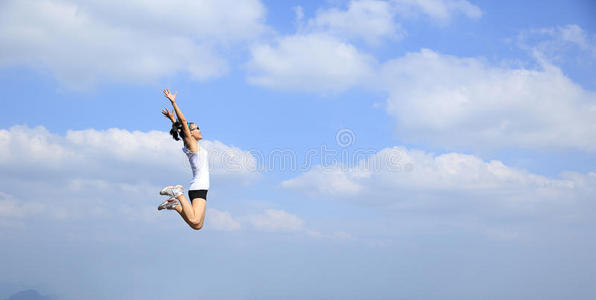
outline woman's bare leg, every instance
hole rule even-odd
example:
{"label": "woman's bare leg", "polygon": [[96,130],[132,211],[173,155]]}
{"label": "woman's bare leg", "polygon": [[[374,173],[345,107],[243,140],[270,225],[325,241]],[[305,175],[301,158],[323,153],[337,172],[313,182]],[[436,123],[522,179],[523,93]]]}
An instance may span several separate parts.
{"label": "woman's bare leg", "polygon": [[181,216],[190,227],[196,230],[201,229],[203,225],[205,214],[206,204],[206,200],[201,198],[197,198],[193,199],[192,204],[186,199],[184,195],[181,195],[175,198],[180,201],[180,205],[175,207],[175,209]]}
{"label": "woman's bare leg", "polygon": [[[192,223],[189,219],[189,215],[188,217],[187,214],[183,209],[183,205],[184,206],[182,203],[186,202],[189,207],[188,201],[183,197],[185,196],[179,196],[177,199],[179,200],[180,204],[181,205],[176,205],[174,208],[181,216],[187,224],[192,227]],[[184,198],[184,199],[179,199],[180,198]]]}
{"label": "woman's bare leg", "polygon": [[192,205],[196,221],[198,221],[197,226],[197,228],[193,228],[198,230],[203,227],[206,209],[206,200],[202,198],[194,198],[192,201]]}

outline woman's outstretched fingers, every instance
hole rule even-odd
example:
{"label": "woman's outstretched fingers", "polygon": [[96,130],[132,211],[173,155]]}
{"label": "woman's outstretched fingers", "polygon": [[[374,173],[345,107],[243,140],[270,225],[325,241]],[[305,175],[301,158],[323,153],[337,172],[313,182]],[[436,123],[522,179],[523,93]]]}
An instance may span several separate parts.
{"label": "woman's outstretched fingers", "polygon": [[165,97],[169,99],[171,102],[175,102],[176,97],[177,93],[177,91],[173,94],[168,90],[170,89],[164,89],[163,92]]}

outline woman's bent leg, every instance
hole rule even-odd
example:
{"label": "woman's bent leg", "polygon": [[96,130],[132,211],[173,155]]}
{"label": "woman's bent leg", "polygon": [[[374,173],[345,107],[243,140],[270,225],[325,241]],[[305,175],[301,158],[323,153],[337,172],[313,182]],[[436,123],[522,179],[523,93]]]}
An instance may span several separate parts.
{"label": "woman's bent leg", "polygon": [[192,228],[198,230],[203,227],[204,220],[205,216],[206,206],[206,200],[202,198],[193,198],[192,203],[195,219],[197,221],[196,225],[197,226]]}
{"label": "woman's bent leg", "polygon": [[184,213],[183,209],[181,205],[176,205],[174,208],[181,216],[187,224],[192,227],[192,224],[185,212]]}
{"label": "woman's bent leg", "polygon": [[186,199],[184,195],[182,195],[175,198],[180,201],[180,206],[176,206],[175,209],[181,216],[190,227],[196,230],[202,229],[205,214],[206,202],[203,198],[194,198],[192,204]]}

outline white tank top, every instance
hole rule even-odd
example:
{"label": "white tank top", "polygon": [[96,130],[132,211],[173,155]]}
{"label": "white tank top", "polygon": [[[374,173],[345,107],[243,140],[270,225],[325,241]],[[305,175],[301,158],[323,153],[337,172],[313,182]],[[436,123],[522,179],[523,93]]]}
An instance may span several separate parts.
{"label": "white tank top", "polygon": [[185,146],[183,149],[189,160],[192,169],[193,177],[190,183],[189,190],[209,190],[209,176],[208,153],[205,148],[199,146],[199,152],[190,152]]}

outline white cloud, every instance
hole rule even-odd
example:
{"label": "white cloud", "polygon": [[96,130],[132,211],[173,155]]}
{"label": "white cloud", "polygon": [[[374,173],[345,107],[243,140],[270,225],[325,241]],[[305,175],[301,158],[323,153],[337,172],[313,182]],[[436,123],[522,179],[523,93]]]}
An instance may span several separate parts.
{"label": "white cloud", "polygon": [[[168,133],[159,131],[140,132],[114,128],[105,130],[68,130],[65,136],[54,134],[41,126],[33,128],[22,126],[14,126],[7,130],[0,129],[0,167],[5,168],[34,167],[40,170],[64,170],[75,171],[79,174],[87,174],[91,176],[95,173],[103,175],[115,166],[125,166],[136,165],[141,170],[153,170],[159,172],[175,170],[186,173],[188,168],[185,164],[185,157],[182,151],[182,143],[174,141]],[[256,159],[248,152],[232,146],[228,146],[217,140],[215,141],[201,141],[200,145],[208,150],[211,174],[216,177],[232,177],[242,179],[250,179],[257,175],[256,170]]]}
{"label": "white cloud", "polygon": [[213,174],[216,175],[231,177],[239,179],[253,179],[257,174],[257,161],[249,152],[233,146],[229,146],[219,141],[215,140],[213,141],[201,141],[201,146],[208,150],[209,156],[210,169]]}
{"label": "white cloud", "polygon": [[596,38],[593,37],[591,38],[584,32],[582,28],[574,24],[560,27],[550,33],[558,39],[575,44],[581,48],[587,50],[596,51]]}
{"label": "white cloud", "polygon": [[301,231],[305,228],[303,228],[304,221],[296,215],[290,214],[282,210],[271,209],[267,209],[261,214],[251,215],[247,217],[247,221],[255,228],[259,230],[268,231]]}
{"label": "white cloud", "polygon": [[303,8],[300,6],[294,6],[293,9],[295,13],[295,17],[296,25],[301,26],[304,16]]}
{"label": "white cloud", "polygon": [[[356,195],[362,191],[364,187],[357,179],[362,177],[361,172],[347,172],[338,166],[325,167],[319,166],[315,166],[313,169],[298,177],[282,182],[282,187],[303,189],[305,193],[312,196],[319,195],[346,196]],[[313,184],[310,190],[306,188],[309,184]]]}
{"label": "white cloud", "polygon": [[[181,152],[182,143],[173,141],[167,133],[158,131],[143,132],[118,129],[68,131],[65,136],[55,134],[42,127],[31,128],[23,126],[14,126],[7,130],[0,130],[0,190],[16,195],[2,199],[3,214],[11,212],[17,216],[27,217],[26,211],[38,211],[41,203],[45,216],[59,218],[105,217],[112,211],[136,218],[148,219],[153,217],[160,198],[157,192],[165,185],[176,184],[187,185],[191,175],[186,156]],[[220,182],[227,181],[248,183],[257,177],[256,161],[251,154],[238,148],[228,146],[218,141],[202,141],[201,145],[209,150],[212,180]]]}
{"label": "white cloud", "polygon": [[[315,236],[314,231],[308,230],[304,227],[304,220],[297,216],[289,213],[283,210],[273,209],[265,209],[260,213],[256,213],[234,217],[229,212],[211,208],[209,208],[207,214],[206,221],[208,227],[215,230],[230,231],[237,231],[245,229],[249,227],[258,231],[269,232],[303,232],[310,236]],[[321,233],[315,232],[319,235],[316,235],[320,237]]]}
{"label": "white cloud", "polygon": [[[0,215],[8,220],[3,226],[35,219],[49,219],[70,221],[91,220],[106,220],[123,218],[148,223],[167,220],[181,222],[178,218],[160,218],[155,215],[167,215],[168,212],[157,212],[156,208],[163,196],[157,194],[164,185],[177,184],[186,185],[191,175],[187,160],[181,149],[182,143],[173,141],[168,133],[157,131],[144,132],[119,129],[97,130],[69,130],[64,136],[52,133],[43,127],[14,126],[7,130],[0,130],[0,188]],[[305,232],[304,221],[299,217],[280,209],[267,209],[259,213],[248,214],[238,217],[228,212],[209,207],[206,219],[207,225],[214,230],[235,231],[252,228],[258,231],[273,232]],[[201,146],[209,150],[212,181],[217,181],[221,189],[222,181],[250,182],[257,176],[255,159],[249,152],[214,141],[200,141]]]}
{"label": "white cloud", "polygon": [[406,33],[394,19],[395,12],[390,3],[386,1],[368,0],[362,0],[360,1],[350,1],[347,10],[342,10],[335,8],[318,11],[316,16],[312,19],[308,21],[308,30],[313,31],[326,32],[332,35],[348,38],[359,39],[363,40],[369,44],[374,45],[379,44],[382,39],[388,37],[395,39],[401,39]]}
{"label": "white cloud", "polygon": [[[376,231],[401,236],[440,235],[451,232],[472,232],[490,239],[507,240],[526,240],[535,238],[547,223],[551,226],[575,226],[579,224],[591,224],[594,219],[595,205],[593,196],[596,191],[596,173],[565,172],[556,177],[544,176],[506,165],[498,160],[486,161],[476,156],[458,153],[435,154],[401,147],[385,148],[366,159],[361,160],[352,165],[336,165],[328,168],[318,167],[281,183],[281,187],[303,194],[316,201],[328,201],[351,204],[368,211],[372,208],[381,211],[381,215],[367,226],[374,226]],[[310,236],[319,237],[320,233],[312,232]]]}
{"label": "white cloud", "polygon": [[[462,14],[475,20],[482,16],[482,11],[476,6],[464,0],[393,0],[389,1],[373,0],[357,0],[349,2],[346,10],[335,7],[329,9],[317,11],[316,16],[309,20],[304,27],[299,28],[301,32],[316,33],[323,33],[348,39],[362,40],[371,45],[378,45],[383,38],[401,39],[407,34],[403,27],[395,19],[398,15],[401,19],[421,15],[426,15],[433,19],[443,23],[450,21],[455,14]],[[301,14],[299,20],[303,19]]]}
{"label": "white cloud", "polygon": [[585,90],[564,75],[560,69],[542,60],[542,70],[533,70],[491,66],[482,59],[450,56],[424,49],[419,52],[407,54],[384,64],[381,73],[382,85],[390,94],[387,104],[387,111],[396,118],[400,135],[411,141],[424,141],[430,144],[447,146],[502,147],[508,146],[534,148],[556,147],[575,148],[590,151],[596,150],[596,99],[596,93]]}
{"label": "white cloud", "polygon": [[23,203],[18,201],[14,196],[0,191],[0,217],[6,218],[13,217],[21,217],[35,215],[40,214],[45,208],[45,204],[38,202],[27,202]]}
{"label": "white cloud", "polygon": [[297,215],[292,214],[280,209],[265,209],[261,212],[257,213],[252,213],[239,216],[233,216],[230,212],[209,208],[207,214],[206,220],[208,228],[216,230],[227,231],[231,231],[252,230],[269,233],[274,232],[289,232],[303,234],[310,237],[319,239],[340,240],[351,240],[355,238],[348,232],[340,231],[325,233],[311,229],[305,226],[305,221]]}
{"label": "white cloud", "polygon": [[304,221],[299,217],[283,210],[273,209],[266,209],[260,213],[244,215],[237,217],[232,216],[229,212],[211,208],[209,208],[207,214],[206,221],[208,227],[215,230],[230,231],[237,231],[245,229],[249,227],[258,231],[269,232],[303,232],[310,236],[316,237],[320,237],[321,233],[308,230],[304,227]]}
{"label": "white cloud", "polygon": [[298,89],[302,91],[312,91],[324,93],[332,92],[339,92],[365,81],[369,80],[372,75],[376,61],[373,57],[359,52],[353,45],[341,41],[331,36],[322,34],[308,34],[283,37],[279,39],[275,45],[257,45],[252,48],[252,57],[248,64],[250,74],[247,80],[252,83],[269,87],[285,89]]}
{"label": "white cloud", "polygon": [[146,82],[180,72],[187,72],[192,77],[199,80],[220,76],[227,71],[227,62],[217,51],[219,45],[224,46],[253,38],[265,30],[263,23],[264,8],[258,0],[238,2],[234,1],[211,1],[191,2],[179,0],[171,1],[166,5],[158,1],[98,1],[42,0],[38,1],[24,0],[20,1],[4,1],[0,6],[0,44],[3,49],[0,59],[0,66],[25,65],[44,71],[49,69],[63,84],[76,89],[83,89],[102,81]]}
{"label": "white cloud", "polygon": [[[544,28],[538,28],[527,30],[520,32],[517,37],[517,43],[522,49],[526,49],[547,57],[552,61],[563,61],[569,59],[570,57],[575,58],[579,61],[593,61],[596,56],[596,35],[591,36],[579,26],[575,24],[568,24],[570,25]],[[580,55],[571,51],[579,50]],[[571,53],[577,55],[569,55]]]}
{"label": "white cloud", "polygon": [[232,217],[230,213],[228,212],[217,210],[218,209],[208,208],[206,216],[207,214],[206,220],[208,228],[212,228],[216,230],[231,231],[236,231],[241,229],[242,227],[240,222]]}
{"label": "white cloud", "polygon": [[479,19],[482,15],[482,10],[478,7],[464,0],[391,0],[400,15],[405,16],[415,16],[421,14],[427,15],[433,19],[444,22],[451,20],[455,14],[462,14],[471,19]]}
{"label": "white cloud", "polygon": [[[186,184],[191,178],[187,160],[181,149],[182,143],[173,141],[167,133],[158,131],[142,132],[119,129],[97,130],[70,130],[63,136],[52,133],[43,127],[30,128],[23,126],[14,126],[7,130],[0,130],[0,190],[8,192],[0,192],[0,216],[18,222],[35,218],[76,221],[98,219],[125,218],[145,222],[157,222],[156,214],[164,214],[155,210],[162,197],[157,193],[165,184]],[[261,231],[271,232],[284,231],[302,232],[304,221],[297,216],[281,210],[268,209],[260,213],[234,217],[229,212],[208,208],[207,225],[215,230],[236,231],[249,227]],[[209,151],[212,180],[221,182],[225,180],[251,182],[257,175],[255,158],[248,152],[235,147],[228,146],[218,141],[200,141],[201,146]]]}
{"label": "white cloud", "polygon": [[[542,56],[536,56],[539,67],[535,69],[527,69],[503,64],[499,65],[491,64],[482,58],[458,57],[439,53],[426,49],[406,54],[381,64],[373,57],[360,51],[353,45],[327,33],[306,33],[279,38],[275,45],[258,45],[253,47],[251,60],[248,65],[251,73],[247,80],[255,84],[276,88],[323,93],[336,93],[355,87],[379,89],[388,93],[387,112],[396,118],[397,127],[400,137],[407,141],[453,148],[463,147],[500,148],[506,147],[537,148],[566,148],[596,151],[596,93],[583,88],[568,77],[556,66]],[[353,18],[354,2],[346,11],[333,9],[319,12],[309,23],[313,27],[322,27],[331,32],[337,24],[349,23],[348,19]],[[577,26],[565,26],[548,32],[559,39],[590,50],[590,38]]]}
{"label": "white cloud", "polygon": [[538,204],[569,205],[589,199],[589,195],[596,190],[596,173],[591,172],[586,174],[572,173],[562,174],[560,178],[551,178],[508,166],[497,160],[485,161],[473,155],[454,153],[436,155],[422,151],[395,147],[384,149],[352,166],[335,166],[328,168],[315,168],[297,177],[282,182],[282,187],[298,190],[312,197],[334,199],[350,199],[362,205],[379,205],[399,207],[450,206],[459,207],[464,202],[482,206],[496,205],[517,210],[530,209]]}
{"label": "white cloud", "polygon": [[324,94],[341,92],[353,87],[369,87],[374,79],[378,65],[377,60],[372,56],[359,50],[353,42],[362,41],[373,46],[388,38],[397,39],[403,38],[406,33],[400,24],[395,21],[396,16],[400,14],[408,15],[421,13],[426,14],[443,22],[449,20],[453,14],[461,12],[470,17],[477,18],[481,16],[481,10],[466,1],[394,1],[360,0],[349,2],[347,8],[343,9],[335,7],[317,11],[313,18],[303,21],[304,15],[301,7],[295,7],[298,28],[295,34],[282,36],[270,43],[256,43],[251,49],[251,58],[247,64],[248,72],[247,80],[251,83],[274,88],[315,92]]}

